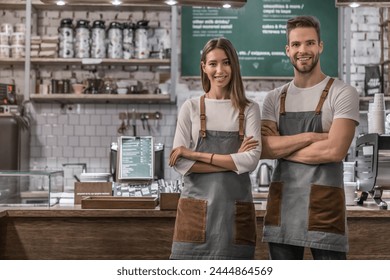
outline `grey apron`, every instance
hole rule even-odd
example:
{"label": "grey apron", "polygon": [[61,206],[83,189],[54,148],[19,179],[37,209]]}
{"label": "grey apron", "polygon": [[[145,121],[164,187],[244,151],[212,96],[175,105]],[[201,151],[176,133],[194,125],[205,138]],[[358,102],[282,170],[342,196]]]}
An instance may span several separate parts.
{"label": "grey apron", "polygon": [[[314,165],[304,164],[279,159],[271,180],[264,223],[263,241],[315,248],[319,249],[348,252],[348,242],[346,218],[345,197],[343,187],[343,167],[342,162],[330,163]],[[322,132],[321,109],[330,88],[334,80],[330,78],[325,88],[315,111],[305,112],[285,112],[285,101],[288,85],[283,88],[280,101],[279,131],[281,135],[292,135],[305,132]]]}
{"label": "grey apron", "polygon": [[[173,241],[171,259],[253,259],[256,241],[256,219],[249,173],[244,173],[239,175],[234,172],[202,173],[194,173],[184,176],[184,186],[178,206]],[[237,152],[243,139],[244,115],[241,111],[239,115],[240,132],[206,131],[204,96],[201,96],[200,107],[201,129],[196,151],[220,154],[229,154]]]}

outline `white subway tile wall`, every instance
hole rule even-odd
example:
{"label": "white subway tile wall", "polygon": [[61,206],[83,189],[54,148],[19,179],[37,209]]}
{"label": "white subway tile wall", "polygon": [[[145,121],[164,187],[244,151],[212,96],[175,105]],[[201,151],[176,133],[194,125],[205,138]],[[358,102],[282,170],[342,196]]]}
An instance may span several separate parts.
{"label": "white subway tile wall", "polygon": [[[88,172],[108,172],[110,144],[120,136],[117,131],[121,123],[118,114],[122,112],[130,112],[133,108],[139,112],[161,112],[163,117],[159,124],[159,129],[155,129],[153,122],[151,134],[155,137],[155,142],[165,143],[165,178],[172,181],[180,176],[167,165],[168,158],[172,145],[176,122],[178,108],[186,98],[197,95],[201,90],[201,85],[199,79],[181,79],[178,88],[178,105],[160,104],[99,104],[67,105],[62,108],[57,104],[33,104],[33,124],[31,130],[31,151],[30,168],[62,169],[62,163],[87,162]],[[351,26],[352,38],[344,38],[351,41],[352,48],[351,83],[363,96],[364,86],[364,64],[378,63],[380,58],[379,19],[379,8],[359,8],[352,10]],[[98,19],[106,20],[106,25],[114,20],[135,22],[141,19],[149,20],[151,26],[170,28],[171,24],[171,16],[169,12],[163,11],[125,11],[121,12],[111,11],[48,11],[40,10],[37,17],[39,26],[32,26],[32,34],[45,35],[54,35],[58,33],[57,29],[62,18],[86,19],[91,22]],[[158,83],[159,75],[147,67],[138,67],[133,66],[121,67],[115,66],[114,69],[102,68],[97,72],[118,79],[132,78],[140,80],[152,90]],[[41,77],[47,82],[54,78],[70,78],[72,72],[76,73],[77,79],[82,80],[90,77],[90,73],[76,66],[59,68],[58,66],[44,66],[39,68]],[[15,81],[17,94],[23,94],[24,84],[24,65],[12,67],[1,65],[0,82],[8,83]],[[244,84],[247,91],[256,92],[265,92],[283,84],[286,81],[276,80],[245,80]],[[1,22],[19,23],[25,21],[25,10],[2,10]],[[366,115],[362,113],[358,133],[367,131]],[[149,135],[148,130],[143,128],[141,122],[137,120],[137,132],[141,135]],[[34,80],[35,74],[32,70],[31,80]],[[124,134],[132,135],[131,129]],[[178,25],[180,30],[180,9]],[[344,72],[340,78],[345,78]],[[180,55],[180,42],[178,46]]]}

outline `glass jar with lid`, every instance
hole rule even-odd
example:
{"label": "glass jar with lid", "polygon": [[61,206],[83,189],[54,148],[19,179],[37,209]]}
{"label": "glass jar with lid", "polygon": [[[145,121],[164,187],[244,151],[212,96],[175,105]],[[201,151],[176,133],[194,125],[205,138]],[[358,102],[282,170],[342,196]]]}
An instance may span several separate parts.
{"label": "glass jar with lid", "polygon": [[145,20],[141,20],[137,22],[137,26],[135,32],[135,41],[134,39],[135,47],[135,58],[140,59],[144,59],[149,58],[149,55],[150,51],[148,45],[148,22],[150,21]]}
{"label": "glass jar with lid", "polygon": [[133,23],[125,23],[123,27],[123,56],[125,59],[129,59],[134,58],[134,34],[135,24]]}
{"label": "glass jar with lid", "polygon": [[111,22],[108,31],[108,44],[107,57],[110,58],[123,58],[123,26],[121,23],[117,22]]}
{"label": "glass jar with lid", "polygon": [[60,23],[60,27],[58,28],[59,36],[59,57],[62,58],[73,58],[74,56],[74,48],[73,41],[74,43],[73,24],[73,20],[69,18],[65,18],[67,19],[62,19]]}
{"label": "glass jar with lid", "polygon": [[94,58],[105,58],[106,56],[106,44],[105,21],[101,20],[95,20],[93,23],[92,27],[91,38],[91,57]]}
{"label": "glass jar with lid", "polygon": [[75,43],[74,47],[75,51],[75,57],[80,58],[89,58],[90,56],[90,30],[89,21],[87,20],[81,19],[77,21],[77,22],[75,30]]}

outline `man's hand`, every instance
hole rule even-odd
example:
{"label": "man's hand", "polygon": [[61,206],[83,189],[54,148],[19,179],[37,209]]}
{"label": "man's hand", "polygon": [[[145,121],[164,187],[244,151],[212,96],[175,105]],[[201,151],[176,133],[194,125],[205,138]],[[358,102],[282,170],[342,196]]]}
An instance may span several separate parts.
{"label": "man's hand", "polygon": [[275,122],[264,120],[261,123],[261,135],[264,136],[280,136],[278,129]]}

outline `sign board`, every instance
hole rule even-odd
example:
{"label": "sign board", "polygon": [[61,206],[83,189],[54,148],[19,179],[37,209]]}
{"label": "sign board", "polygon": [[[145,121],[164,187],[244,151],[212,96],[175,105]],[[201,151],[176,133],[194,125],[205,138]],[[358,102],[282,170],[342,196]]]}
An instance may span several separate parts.
{"label": "sign board", "polygon": [[204,45],[209,39],[217,37],[225,37],[232,41],[239,55],[242,76],[252,78],[266,77],[279,78],[293,77],[293,67],[285,53],[286,37],[285,29],[287,20],[293,16],[302,15],[312,15],[317,17],[322,25],[321,38],[324,43],[324,51],[321,56],[321,62],[322,70],[328,75],[338,77],[338,12],[334,0],[315,1],[311,0],[248,0],[244,7],[237,9],[228,9],[204,7],[182,7],[182,33],[181,76],[186,77],[200,77],[200,55]]}
{"label": "sign board", "polygon": [[135,137],[127,136],[123,136],[118,139],[119,164],[118,165],[118,180],[152,180],[154,175],[154,153],[153,136],[145,136]]}

